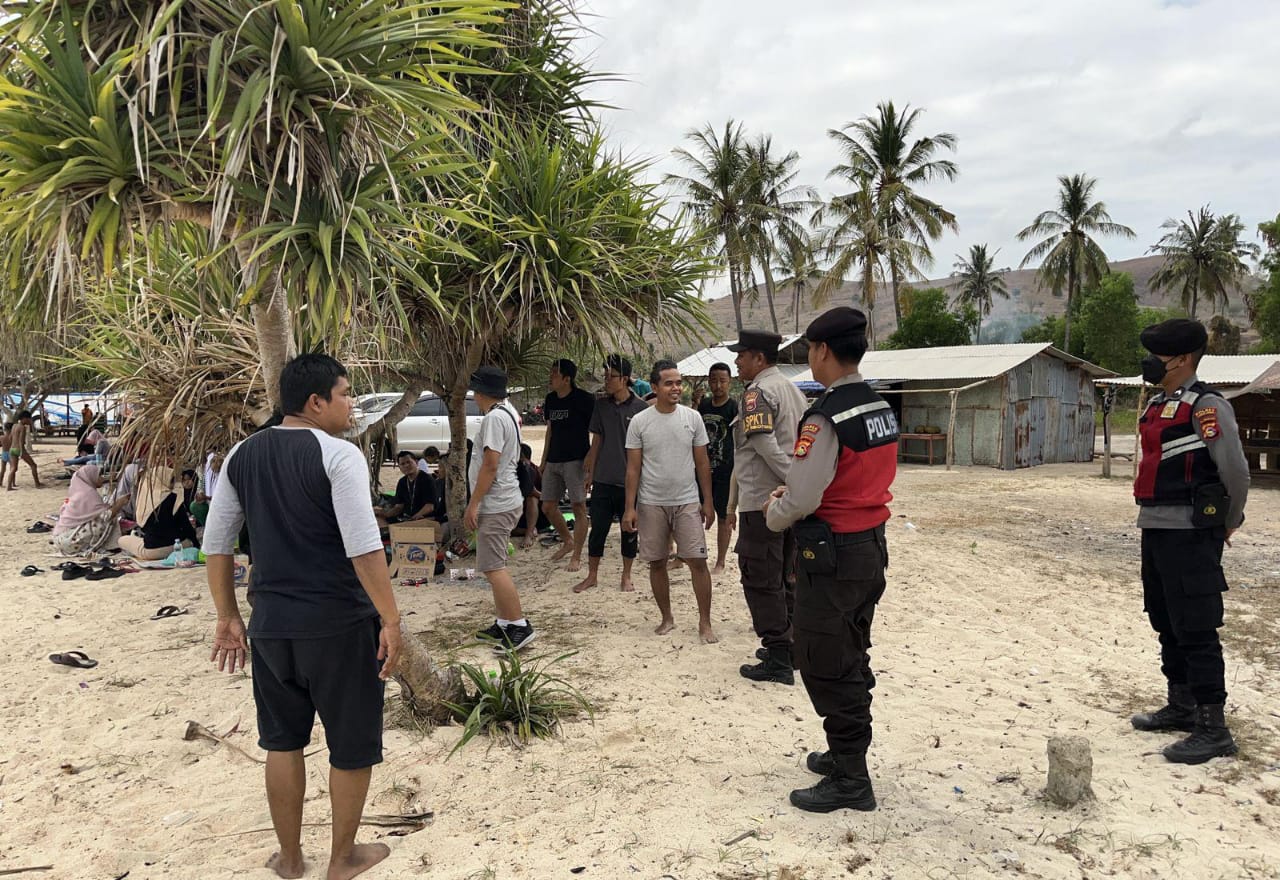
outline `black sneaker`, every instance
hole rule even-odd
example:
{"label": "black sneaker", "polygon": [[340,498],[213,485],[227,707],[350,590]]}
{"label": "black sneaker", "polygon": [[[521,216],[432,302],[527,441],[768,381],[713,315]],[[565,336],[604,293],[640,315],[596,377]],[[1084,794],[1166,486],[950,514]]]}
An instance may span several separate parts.
{"label": "black sneaker", "polygon": [[477,641],[486,642],[501,643],[504,637],[504,631],[500,624],[495,620],[493,624],[485,629],[478,631],[475,635]]}
{"label": "black sneaker", "polygon": [[504,627],[501,641],[493,647],[495,652],[502,653],[508,650],[520,650],[534,640],[536,634],[531,624],[522,625],[512,624]]}
{"label": "black sneaker", "polygon": [[761,647],[756,649],[754,657],[755,656],[757,660],[765,660],[769,659],[769,648]]}

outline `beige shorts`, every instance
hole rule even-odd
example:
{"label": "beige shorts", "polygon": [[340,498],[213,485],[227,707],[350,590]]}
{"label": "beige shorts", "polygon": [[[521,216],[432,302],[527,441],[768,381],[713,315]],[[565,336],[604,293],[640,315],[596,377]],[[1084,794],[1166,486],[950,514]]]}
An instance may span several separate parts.
{"label": "beige shorts", "polygon": [[519,520],[523,507],[519,506],[509,511],[490,514],[479,514],[476,541],[477,569],[483,573],[505,569],[508,561],[508,547],[512,532]]}
{"label": "beige shorts", "polygon": [[695,502],[682,505],[668,506],[637,504],[639,539],[639,560],[646,562],[658,562],[667,560],[671,538],[674,534],[678,557],[682,559],[707,559],[707,549],[705,533],[700,504]]}
{"label": "beige shorts", "polygon": [[584,503],[586,499],[584,461],[579,461],[548,463],[542,475],[542,501],[559,503],[567,491],[570,503]]}

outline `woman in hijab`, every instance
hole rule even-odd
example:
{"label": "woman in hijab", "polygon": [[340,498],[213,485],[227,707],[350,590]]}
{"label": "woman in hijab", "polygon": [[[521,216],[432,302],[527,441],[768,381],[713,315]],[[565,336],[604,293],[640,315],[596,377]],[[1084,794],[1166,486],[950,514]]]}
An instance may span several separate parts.
{"label": "woman in hijab", "polygon": [[99,430],[93,429],[83,437],[79,444],[76,457],[65,459],[64,464],[69,467],[86,464],[94,461],[96,456],[100,456],[99,462],[104,459],[110,448],[110,443]]}
{"label": "woman in hijab", "polygon": [[119,538],[120,547],[131,556],[143,560],[157,560],[167,558],[173,551],[175,541],[182,543],[184,547],[199,546],[196,533],[191,523],[186,499],[195,495],[195,473],[191,470],[184,470],[181,476],[180,490],[168,492],[148,514],[141,528],[142,536],[128,535]]}
{"label": "woman in hijab", "polygon": [[109,505],[103,500],[100,491],[104,481],[98,466],[90,464],[77,470],[71,480],[68,497],[63,505],[51,534],[51,541],[58,552],[66,556],[91,555],[117,546],[120,538],[117,518],[121,507],[127,498],[117,500],[114,505]]}

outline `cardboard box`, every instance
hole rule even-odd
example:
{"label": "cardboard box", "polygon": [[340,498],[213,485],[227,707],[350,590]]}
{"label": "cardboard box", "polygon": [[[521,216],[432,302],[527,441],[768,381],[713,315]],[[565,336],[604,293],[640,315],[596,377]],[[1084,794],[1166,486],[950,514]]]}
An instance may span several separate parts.
{"label": "cardboard box", "polygon": [[252,567],[246,554],[236,554],[233,558],[233,574],[234,586],[238,589],[246,588],[250,585],[251,569]]}
{"label": "cardboard box", "polygon": [[389,565],[390,576],[394,578],[431,580],[434,576],[437,552],[437,524],[432,521],[419,521],[410,523],[393,524],[389,526],[392,553]]}

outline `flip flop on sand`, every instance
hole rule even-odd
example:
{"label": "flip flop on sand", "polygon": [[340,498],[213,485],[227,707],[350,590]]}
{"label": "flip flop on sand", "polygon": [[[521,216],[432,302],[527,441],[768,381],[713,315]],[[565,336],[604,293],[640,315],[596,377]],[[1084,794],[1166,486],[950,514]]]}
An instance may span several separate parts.
{"label": "flip flop on sand", "polygon": [[40,534],[47,533],[52,531],[52,526],[42,521],[37,521],[26,529],[27,533],[34,534]]}
{"label": "flip flop on sand", "polygon": [[177,606],[167,605],[159,608],[154,616],[149,619],[154,620],[160,620],[187,614],[189,613],[187,609],[180,608]]}
{"label": "flip flop on sand", "polygon": [[22,576],[27,577],[33,576],[36,574],[45,572],[44,570],[32,564],[25,567],[20,572]]}
{"label": "flip flop on sand", "polygon": [[92,569],[75,563],[65,563],[62,569],[62,576],[63,580],[72,580],[87,576],[92,572]]}
{"label": "flip flop on sand", "polygon": [[48,659],[55,664],[69,666],[79,668],[92,668],[98,666],[98,661],[94,660],[84,653],[80,651],[69,651],[69,652],[50,654]]}
{"label": "flip flop on sand", "polygon": [[111,579],[123,576],[128,572],[111,566],[106,566],[98,570],[91,570],[85,575],[85,579],[91,581],[96,581],[106,579]]}

